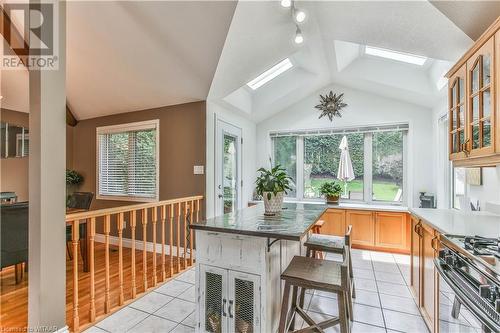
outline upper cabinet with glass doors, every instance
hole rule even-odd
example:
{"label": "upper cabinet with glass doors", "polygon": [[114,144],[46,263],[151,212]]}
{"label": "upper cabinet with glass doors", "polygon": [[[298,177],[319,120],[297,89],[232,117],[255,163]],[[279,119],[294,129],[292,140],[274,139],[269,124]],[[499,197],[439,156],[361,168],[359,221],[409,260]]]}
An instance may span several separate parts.
{"label": "upper cabinet with glass doors", "polygon": [[456,166],[482,166],[500,164],[500,106],[497,100],[499,86],[498,82],[499,78],[500,49],[499,45],[500,41],[500,16],[485,32],[462,58],[453,67],[447,75],[449,79],[448,89],[449,111],[449,144],[450,158]]}

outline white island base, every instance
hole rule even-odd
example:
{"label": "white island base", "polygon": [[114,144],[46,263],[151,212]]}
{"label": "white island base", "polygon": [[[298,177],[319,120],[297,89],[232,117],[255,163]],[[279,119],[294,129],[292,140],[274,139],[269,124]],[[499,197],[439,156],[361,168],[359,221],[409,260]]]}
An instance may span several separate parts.
{"label": "white island base", "polygon": [[196,230],[196,298],[197,302],[196,317],[197,323],[196,332],[276,332],[278,328],[282,296],[280,275],[288,265],[294,255],[304,255],[303,240],[299,241],[241,235],[230,233]]}

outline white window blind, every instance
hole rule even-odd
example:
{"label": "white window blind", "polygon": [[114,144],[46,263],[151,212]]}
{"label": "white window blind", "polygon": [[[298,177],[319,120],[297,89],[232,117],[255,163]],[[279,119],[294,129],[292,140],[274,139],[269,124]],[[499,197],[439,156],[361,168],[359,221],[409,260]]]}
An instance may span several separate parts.
{"label": "white window blind", "polygon": [[148,199],[153,200],[158,198],[158,120],[122,125],[97,128],[98,160],[98,193],[100,197],[127,198],[142,200]]}

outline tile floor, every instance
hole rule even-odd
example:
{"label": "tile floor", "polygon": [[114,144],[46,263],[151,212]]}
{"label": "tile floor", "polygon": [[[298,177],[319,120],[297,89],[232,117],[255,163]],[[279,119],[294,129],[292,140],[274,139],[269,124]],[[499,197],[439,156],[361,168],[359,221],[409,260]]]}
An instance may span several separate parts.
{"label": "tile floor", "polygon": [[[352,333],[405,332],[426,333],[428,331],[408,288],[410,272],[409,256],[353,249],[352,253],[356,290],[356,297],[354,307],[354,321],[352,325]],[[139,299],[87,330],[88,333],[99,332],[194,332],[195,288],[194,290],[195,270],[191,269],[176,278]],[[337,303],[334,295],[328,293],[315,291],[307,295],[306,301],[307,311],[314,320],[325,320],[338,313]],[[339,327],[335,326],[326,332],[339,332]],[[297,320],[296,328],[303,326],[302,320]],[[333,256],[327,257],[331,259],[337,259]]]}

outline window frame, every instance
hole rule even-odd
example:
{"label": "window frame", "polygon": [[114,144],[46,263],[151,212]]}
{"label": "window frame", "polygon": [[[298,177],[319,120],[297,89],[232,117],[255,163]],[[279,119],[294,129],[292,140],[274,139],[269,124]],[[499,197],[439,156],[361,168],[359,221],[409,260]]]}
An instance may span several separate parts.
{"label": "window frame", "polygon": [[[137,202],[155,202],[159,201],[159,181],[160,177],[159,170],[159,164],[160,152],[159,148],[160,144],[160,123],[159,119],[143,121],[115,125],[96,127],[96,199],[101,200],[126,201]],[[104,195],[100,193],[100,188],[99,184],[100,180],[100,154],[99,135],[104,134],[111,134],[128,132],[133,131],[150,130],[155,128],[155,153],[156,157],[155,162],[156,175],[155,180],[155,196],[150,198],[130,195]]]}
{"label": "window frame", "polygon": [[[341,202],[349,203],[400,206],[406,206],[408,201],[408,183],[407,185],[408,169],[407,165],[408,159],[408,138],[409,126],[407,123],[390,124],[352,128],[337,128],[333,129],[329,128],[323,129],[304,130],[282,131],[270,131],[269,136],[271,151],[270,155],[274,164],[275,152],[274,137],[291,136],[296,138],[296,152],[297,156],[296,167],[296,197],[285,196],[288,201],[312,202],[324,202],[323,198],[304,198],[304,137],[319,135],[343,135],[359,133],[364,133],[364,155],[363,200],[354,200],[341,198]],[[390,131],[401,131],[403,134],[403,149],[402,153],[403,161],[403,176],[402,185],[403,189],[402,198],[400,202],[377,200],[373,200],[373,175],[372,171],[373,139],[373,133],[378,132],[387,132]]]}

